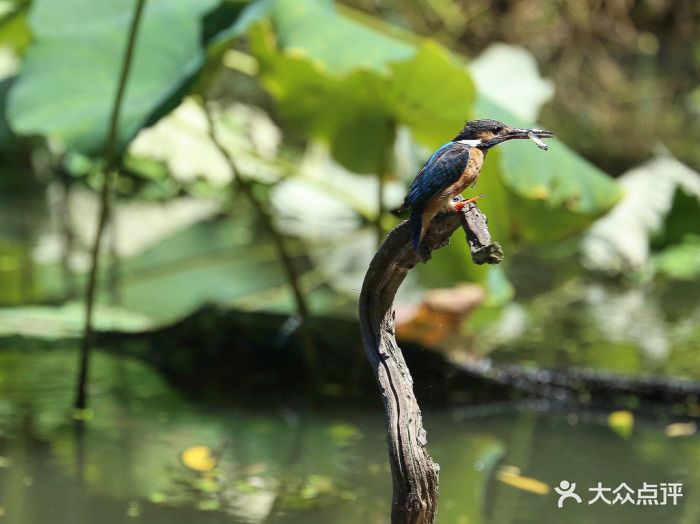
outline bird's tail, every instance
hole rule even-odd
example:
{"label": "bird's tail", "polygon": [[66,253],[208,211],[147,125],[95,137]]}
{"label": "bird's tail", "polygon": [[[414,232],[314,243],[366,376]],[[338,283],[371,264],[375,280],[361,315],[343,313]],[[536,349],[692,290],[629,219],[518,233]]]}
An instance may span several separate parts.
{"label": "bird's tail", "polygon": [[418,209],[414,209],[411,213],[409,221],[411,228],[411,238],[412,244],[414,251],[418,251],[424,232],[423,221],[423,215],[422,210]]}

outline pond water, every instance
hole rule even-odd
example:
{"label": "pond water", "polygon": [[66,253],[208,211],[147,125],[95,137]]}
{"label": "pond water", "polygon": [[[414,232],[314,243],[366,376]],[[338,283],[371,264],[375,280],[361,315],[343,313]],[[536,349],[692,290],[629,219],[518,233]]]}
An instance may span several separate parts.
{"label": "pond water", "polygon": [[[280,402],[279,407],[241,406],[204,407],[181,397],[144,363],[97,352],[92,373],[92,416],[81,432],[69,419],[66,407],[70,405],[76,353],[70,349],[38,350],[3,348],[0,352],[0,524],[162,523],[388,523],[391,490],[381,409],[355,411],[312,408]],[[666,429],[674,420],[666,413],[635,414],[631,429],[628,413],[620,417],[628,422],[616,431],[608,424],[609,413],[553,411],[537,406],[492,405],[468,408],[424,410],[430,451],[441,466],[441,490],[439,522],[465,524],[632,522],[692,523],[700,519],[700,439],[694,435],[670,438]],[[624,482],[635,490],[647,483],[682,483],[683,496],[663,506],[588,504],[597,482],[614,489]],[[557,508],[558,495],[552,490],[563,480],[575,482],[583,503],[567,502],[562,510]],[[197,455],[195,446],[206,446],[219,460],[215,469]]]}

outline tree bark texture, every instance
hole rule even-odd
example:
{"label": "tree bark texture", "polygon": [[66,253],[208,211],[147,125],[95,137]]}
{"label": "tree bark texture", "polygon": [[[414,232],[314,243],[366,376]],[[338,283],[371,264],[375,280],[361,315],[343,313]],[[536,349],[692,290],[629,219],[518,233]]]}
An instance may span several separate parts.
{"label": "tree bark texture", "polygon": [[389,233],[371,262],[365,277],[359,301],[359,315],[364,348],[378,383],[386,411],[388,449],[393,483],[392,524],[430,524],[436,521],[439,487],[439,465],[433,461],[427,450],[427,435],[422,423],[421,412],[413,391],[413,381],[395,337],[393,302],[398,289],[410,269],[420,262],[427,262],[433,251],[447,244],[452,233],[461,226],[466,233],[473,261],[478,264],[499,263],[503,256],[500,246],[492,242],[485,217],[473,203],[458,213],[441,215],[434,219],[424,238],[418,253],[411,248],[409,222],[402,223]]}

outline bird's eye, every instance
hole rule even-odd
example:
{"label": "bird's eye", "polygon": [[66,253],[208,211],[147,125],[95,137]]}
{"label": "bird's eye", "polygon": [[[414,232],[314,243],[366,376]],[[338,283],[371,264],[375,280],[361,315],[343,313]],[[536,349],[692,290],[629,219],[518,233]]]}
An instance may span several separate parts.
{"label": "bird's eye", "polygon": [[493,129],[493,133],[496,134],[500,134],[503,129],[502,127],[497,127]]}

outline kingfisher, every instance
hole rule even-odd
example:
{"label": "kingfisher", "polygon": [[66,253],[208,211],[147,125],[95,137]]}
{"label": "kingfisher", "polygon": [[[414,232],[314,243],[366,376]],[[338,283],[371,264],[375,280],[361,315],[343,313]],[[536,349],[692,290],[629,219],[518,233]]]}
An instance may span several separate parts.
{"label": "kingfisher", "polygon": [[454,198],[475,185],[480,174],[486,154],[490,148],[511,139],[531,139],[542,149],[546,150],[548,146],[540,139],[554,137],[554,132],[538,129],[524,129],[511,127],[497,120],[481,119],[466,122],[463,128],[455,138],[438,148],[427,161],[411,185],[401,207],[397,210],[397,214],[410,208],[411,212],[410,218],[412,246],[417,252],[422,239],[432,220],[439,212],[456,212],[485,195],[480,195],[469,199],[455,202]]}

